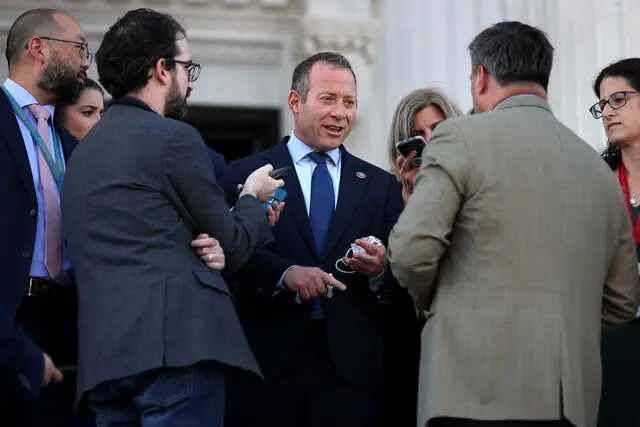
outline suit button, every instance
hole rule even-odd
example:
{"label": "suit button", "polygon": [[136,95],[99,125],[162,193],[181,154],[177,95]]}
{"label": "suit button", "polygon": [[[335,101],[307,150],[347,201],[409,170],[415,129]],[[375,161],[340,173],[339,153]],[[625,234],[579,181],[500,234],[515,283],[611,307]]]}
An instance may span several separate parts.
{"label": "suit button", "polygon": [[29,259],[31,256],[31,254],[32,253],[24,251],[26,252],[22,252],[22,254],[21,254],[24,259]]}
{"label": "suit button", "polygon": [[263,294],[263,289],[261,288],[257,288],[256,291],[258,294]]}
{"label": "suit button", "polygon": [[31,209],[29,213],[31,217],[32,216],[36,216],[37,212],[37,210],[35,209]]}

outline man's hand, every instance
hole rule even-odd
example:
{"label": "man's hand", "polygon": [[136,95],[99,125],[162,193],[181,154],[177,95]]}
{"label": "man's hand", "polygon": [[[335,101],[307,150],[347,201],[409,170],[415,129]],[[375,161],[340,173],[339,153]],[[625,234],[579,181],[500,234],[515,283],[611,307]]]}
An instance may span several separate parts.
{"label": "man's hand", "polygon": [[268,164],[252,172],[247,178],[241,189],[240,197],[248,194],[253,196],[262,202],[266,202],[273,197],[276,189],[285,185],[283,179],[275,180],[268,175],[273,169],[273,165]]}
{"label": "man's hand", "polygon": [[223,250],[218,241],[214,238],[210,237],[206,234],[200,234],[196,239],[191,242],[192,247],[196,248],[196,253],[209,268],[220,271],[224,270],[225,264],[225,256]]}
{"label": "man's hand", "polygon": [[380,245],[378,246],[368,242],[366,238],[356,239],[355,243],[366,251],[366,253],[353,253],[352,258],[343,258],[344,263],[358,273],[368,277],[373,277],[379,274],[383,271],[387,264],[386,249],[384,245]]}
{"label": "man's hand", "polygon": [[302,301],[307,301],[316,296],[325,296],[327,292],[327,285],[332,286],[334,290],[338,290],[342,291],[346,290],[346,286],[331,275],[316,267],[310,267],[294,266],[288,270],[283,279],[283,283],[286,288],[291,291],[297,293]]}
{"label": "man's hand", "polygon": [[417,153],[414,149],[406,159],[401,155],[396,158],[396,167],[402,183],[402,194],[405,205],[412,193],[416,176],[420,168],[412,166],[412,161],[416,156]]}
{"label": "man's hand", "polygon": [[285,202],[280,202],[279,204],[277,203],[272,203],[274,204],[268,206],[267,209],[269,225],[270,227],[274,227],[277,222],[279,219],[281,213],[284,208]]}
{"label": "man's hand", "polygon": [[50,357],[45,353],[43,353],[44,365],[44,370],[43,381],[42,385],[45,386],[52,382],[58,382],[62,381],[63,377],[62,372],[58,370]]}

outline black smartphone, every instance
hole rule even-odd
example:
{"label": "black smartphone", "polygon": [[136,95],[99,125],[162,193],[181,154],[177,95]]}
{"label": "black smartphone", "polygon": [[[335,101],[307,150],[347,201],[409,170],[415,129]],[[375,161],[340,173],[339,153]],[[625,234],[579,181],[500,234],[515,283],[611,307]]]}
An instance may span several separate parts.
{"label": "black smartphone", "polygon": [[424,149],[427,145],[426,142],[422,136],[415,136],[401,141],[396,144],[397,150],[401,153],[403,157],[407,158],[412,151],[416,151],[416,158],[420,158]]}
{"label": "black smartphone", "polygon": [[276,180],[280,179],[284,176],[291,171],[292,167],[290,166],[286,166],[281,168],[272,170],[269,174],[270,177]]}

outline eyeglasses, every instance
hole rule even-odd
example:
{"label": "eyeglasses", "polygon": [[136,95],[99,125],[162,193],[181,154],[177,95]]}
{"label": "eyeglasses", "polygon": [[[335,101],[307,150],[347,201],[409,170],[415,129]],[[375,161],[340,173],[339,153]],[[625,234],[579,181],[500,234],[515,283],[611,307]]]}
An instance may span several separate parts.
{"label": "eyeglasses", "polygon": [[191,82],[195,82],[199,77],[201,69],[201,64],[196,63],[192,61],[184,61],[173,59],[166,59],[167,62],[180,64],[185,66],[188,73],[188,80]]}
{"label": "eyeglasses", "polygon": [[640,92],[634,91],[619,91],[614,93],[606,100],[601,100],[599,101],[589,108],[589,110],[594,118],[597,119],[601,118],[603,115],[603,109],[607,103],[613,110],[618,109],[626,105],[629,95],[640,95]]}
{"label": "eyeglasses", "polygon": [[[50,37],[44,36],[39,36],[40,39],[60,42],[72,44],[78,46],[79,50],[79,55],[81,59],[86,60],[91,64],[93,59],[93,55],[89,51],[88,47],[88,43],[84,42],[81,42],[73,40],[67,40]],[[28,45],[24,47],[28,50]]]}

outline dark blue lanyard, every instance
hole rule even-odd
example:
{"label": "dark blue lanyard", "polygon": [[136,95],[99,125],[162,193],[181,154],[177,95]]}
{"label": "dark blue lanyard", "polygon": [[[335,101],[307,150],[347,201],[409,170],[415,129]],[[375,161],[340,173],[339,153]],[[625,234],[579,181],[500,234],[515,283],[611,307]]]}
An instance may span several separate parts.
{"label": "dark blue lanyard", "polygon": [[42,153],[45,160],[51,172],[57,187],[59,195],[61,192],[64,172],[63,167],[63,162],[60,147],[60,142],[57,133],[53,128],[53,141],[52,141],[55,157],[55,162],[45,143],[37,130],[33,125],[23,110],[18,104],[6,88],[2,86],[3,90],[7,96],[14,112],[20,119],[26,127]]}

